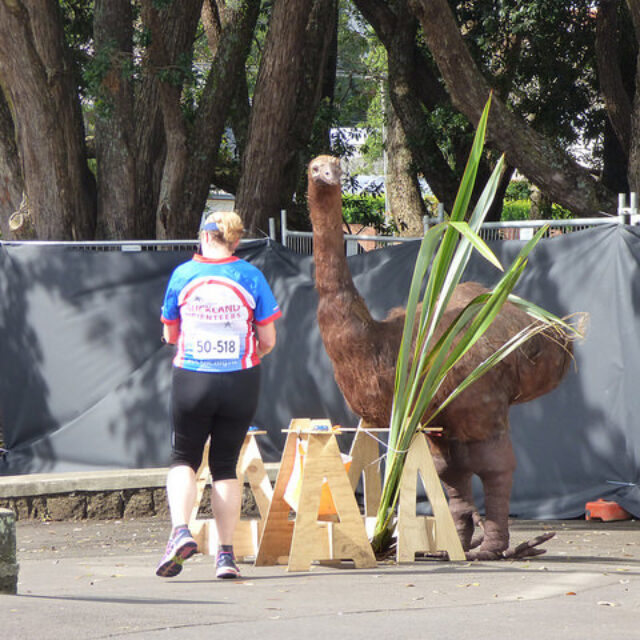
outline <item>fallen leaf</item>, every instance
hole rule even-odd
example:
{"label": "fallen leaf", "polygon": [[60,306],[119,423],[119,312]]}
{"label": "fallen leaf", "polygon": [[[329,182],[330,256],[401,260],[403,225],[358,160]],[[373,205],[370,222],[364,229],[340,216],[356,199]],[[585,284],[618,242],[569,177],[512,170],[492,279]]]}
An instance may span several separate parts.
{"label": "fallen leaf", "polygon": [[573,596],[577,595],[576,592],[570,591],[571,592],[567,592],[565,595],[569,596]]}

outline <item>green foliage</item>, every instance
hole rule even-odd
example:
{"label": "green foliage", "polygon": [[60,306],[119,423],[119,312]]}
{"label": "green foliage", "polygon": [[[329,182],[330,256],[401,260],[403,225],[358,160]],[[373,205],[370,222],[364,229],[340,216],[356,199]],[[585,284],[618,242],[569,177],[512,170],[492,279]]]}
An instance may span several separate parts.
{"label": "green foliage", "polygon": [[[333,104],[334,116],[332,121],[333,131],[330,152],[343,157],[352,157],[357,151],[360,155],[360,171],[369,173],[372,163],[381,158],[383,153],[383,136],[386,93],[386,51],[370,26],[362,17],[350,1],[343,0],[340,5],[338,32],[338,52],[337,73]],[[350,135],[345,134],[345,128],[350,128]]]}
{"label": "green foliage", "polygon": [[386,72],[386,52],[370,26],[355,9],[351,2],[343,1],[340,5],[338,32],[338,59],[334,103],[339,111],[342,127],[360,127],[369,120],[371,101],[379,100],[380,82],[384,80]]}
{"label": "green foliage", "polygon": [[435,143],[441,151],[449,166],[456,174],[461,176],[465,166],[459,167],[456,158],[458,149],[471,144],[473,137],[473,130],[464,116],[448,105],[441,105],[426,114],[426,129],[425,134],[434,139]]}
{"label": "green foliage", "polygon": [[151,44],[152,38],[150,30],[146,24],[140,24],[138,28],[134,30],[133,41],[135,46],[141,49],[145,49]]}
{"label": "green foliage", "polygon": [[551,208],[551,218],[556,220],[571,219],[576,218],[575,214],[559,205],[554,203]]}
{"label": "green foliage", "polygon": [[[504,200],[501,218],[502,221],[509,221],[530,220],[531,200]],[[545,213],[545,219],[550,219],[559,220],[576,218],[573,213],[557,204],[552,204],[549,209],[548,213]]]}
{"label": "green foliage", "polygon": [[344,193],[342,197],[343,209],[343,218],[347,223],[360,224],[373,227],[379,232],[383,234],[389,234],[395,231],[395,225],[392,221],[385,218],[385,200],[383,196],[378,196],[367,194],[348,194]]}
{"label": "green foliage", "polygon": [[510,221],[527,220],[530,218],[531,200],[510,200],[512,201],[504,200],[501,218],[502,221]]}
{"label": "green foliage", "polygon": [[528,200],[531,194],[531,186],[529,182],[525,180],[511,180],[507,188],[505,194],[505,199],[509,201]]}
{"label": "green foliage", "polygon": [[598,98],[593,31],[594,22],[590,12],[593,6],[591,2],[559,2],[555,0],[533,0],[525,3],[514,0],[478,0],[474,2],[457,3],[457,13],[460,23],[465,25],[465,37],[474,57],[491,77],[493,86],[515,111],[527,118],[536,130],[565,144],[578,141],[581,134],[592,140],[600,135],[603,111],[602,104]]}

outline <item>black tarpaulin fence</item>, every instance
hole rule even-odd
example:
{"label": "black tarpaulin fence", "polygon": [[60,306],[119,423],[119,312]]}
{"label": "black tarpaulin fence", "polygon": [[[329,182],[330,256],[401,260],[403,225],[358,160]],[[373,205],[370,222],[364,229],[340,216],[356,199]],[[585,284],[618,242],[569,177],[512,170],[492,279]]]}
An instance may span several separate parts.
{"label": "black tarpaulin fence", "polygon": [[[153,252],[84,252],[71,247],[0,245],[0,415],[6,452],[0,463],[0,475],[124,468],[162,467],[168,464],[170,433],[168,402],[172,350],[161,344],[159,318],[164,289],[173,268],[190,257],[191,251]],[[534,251],[516,293],[561,316],[579,311],[591,314],[587,339],[575,346],[575,366],[558,389],[538,400],[512,408],[510,417],[517,462],[511,505],[512,515],[530,518],[562,518],[582,515],[586,502],[600,497],[615,500],[635,516],[640,516],[640,395],[637,390],[640,374],[640,235],[638,228],[614,225],[544,240]],[[358,424],[339,391],[317,327],[312,257],[298,255],[269,240],[243,244],[238,254],[263,270],[282,308],[277,349],[263,362],[263,385],[255,425],[269,432],[259,440],[266,461],[278,461],[283,443],[282,429],[295,417],[327,418],[346,427]],[[391,308],[404,304],[419,243],[408,243],[349,258],[353,279],[375,318],[382,319]],[[465,278],[491,285],[499,278],[495,269],[479,258],[472,260]],[[503,263],[510,263],[523,243],[505,240],[491,245]]]}

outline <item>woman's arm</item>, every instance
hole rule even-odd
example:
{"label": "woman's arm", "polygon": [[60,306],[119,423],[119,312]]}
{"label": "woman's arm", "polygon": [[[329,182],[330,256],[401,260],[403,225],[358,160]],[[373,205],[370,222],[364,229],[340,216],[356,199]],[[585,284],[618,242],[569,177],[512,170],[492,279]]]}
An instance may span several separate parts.
{"label": "woman's arm", "polygon": [[264,325],[256,325],[257,349],[258,356],[262,357],[272,351],[276,343],[276,333],[275,322]]}
{"label": "woman's arm", "polygon": [[180,330],[180,321],[169,324],[163,323],[163,338],[166,343],[171,344],[175,344],[179,336]]}

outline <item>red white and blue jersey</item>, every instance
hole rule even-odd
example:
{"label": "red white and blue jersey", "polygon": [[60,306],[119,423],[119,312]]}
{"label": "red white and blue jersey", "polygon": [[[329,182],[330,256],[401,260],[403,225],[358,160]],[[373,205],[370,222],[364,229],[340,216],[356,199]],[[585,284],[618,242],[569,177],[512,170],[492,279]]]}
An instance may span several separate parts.
{"label": "red white and blue jersey", "polygon": [[166,324],[180,323],[180,332],[177,343],[177,351],[173,362],[174,366],[194,371],[209,372],[224,372],[250,368],[260,363],[256,350],[255,325],[265,325],[279,318],[282,314],[270,288],[261,271],[247,262],[236,257],[215,260],[196,254],[191,261],[182,264],[175,269],[168,284],[162,310],[161,321]]}

